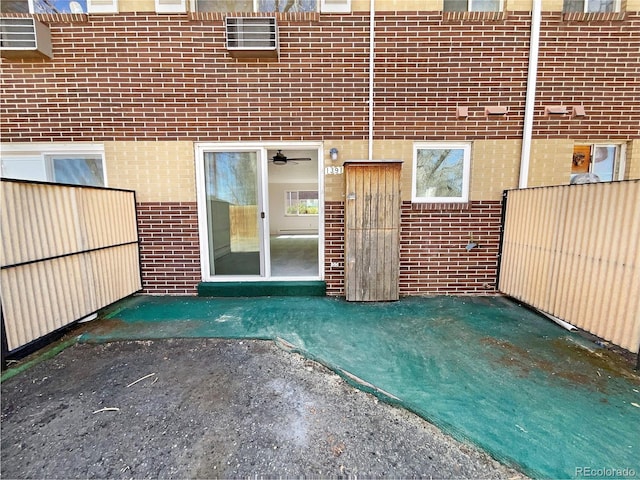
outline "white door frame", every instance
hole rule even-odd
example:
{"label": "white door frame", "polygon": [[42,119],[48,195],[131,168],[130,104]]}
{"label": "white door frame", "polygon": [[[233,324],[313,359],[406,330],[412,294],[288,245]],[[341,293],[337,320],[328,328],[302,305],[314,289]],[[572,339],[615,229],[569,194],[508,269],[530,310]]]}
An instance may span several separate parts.
{"label": "white door frame", "polygon": [[[201,277],[203,282],[264,281],[280,280],[291,281],[324,280],[324,158],[322,142],[291,141],[271,142],[198,142],[194,144],[194,154],[196,181],[196,190],[201,268]],[[258,151],[259,173],[258,191],[260,211],[269,212],[268,197],[268,187],[267,150],[301,149],[318,150],[318,199],[319,203],[318,226],[318,261],[319,271],[317,276],[272,277],[270,272],[269,223],[269,215],[263,223],[260,234],[261,252],[264,262],[261,266],[261,275],[225,276],[214,276],[210,274],[209,241],[209,234],[207,224],[206,197],[204,163],[204,152]]]}

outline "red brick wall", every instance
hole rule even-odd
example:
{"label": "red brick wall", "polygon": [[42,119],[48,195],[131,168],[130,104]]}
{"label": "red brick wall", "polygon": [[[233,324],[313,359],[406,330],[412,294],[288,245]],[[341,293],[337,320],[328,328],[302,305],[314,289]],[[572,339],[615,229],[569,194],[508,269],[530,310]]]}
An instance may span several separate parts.
{"label": "red brick wall", "polygon": [[[450,208],[443,210],[432,210],[410,202],[403,202],[401,220],[400,273],[400,291],[402,295],[431,294],[480,294],[495,293],[498,254],[500,235],[501,202],[481,201],[469,202],[466,208]],[[480,246],[469,251],[465,248],[471,238]]]}
{"label": "red brick wall", "polygon": [[[462,206],[448,206],[443,209],[436,209],[431,205],[423,205],[403,202],[401,216],[400,266],[400,295],[457,294],[486,294],[497,293],[495,289],[500,232],[501,202],[478,201]],[[327,295],[344,296],[344,205],[339,202],[328,202],[325,206],[325,233],[326,237],[325,260]],[[465,248],[471,235],[480,246],[468,252]],[[333,267],[334,262],[340,266]]]}
{"label": "red brick wall", "polygon": [[[640,137],[640,13],[627,12],[623,21],[609,20],[565,21],[560,13],[543,13],[540,47],[539,80],[537,87],[536,115],[534,125],[534,136],[541,138],[567,138],[597,140],[627,139]],[[544,118],[544,105],[583,105],[587,115],[582,118],[561,117],[552,119]]]}
{"label": "red brick wall", "polygon": [[238,60],[230,57],[225,47],[225,34],[222,17],[206,20],[191,19],[188,15],[131,14],[91,15],[75,23],[52,23],[51,28],[54,60],[27,62],[2,60],[1,132],[4,141],[99,141],[144,139],[218,141],[287,139],[291,140],[362,139],[367,136],[368,22],[365,16],[315,15],[309,20],[280,20],[279,27],[281,45],[279,61]]}
{"label": "red brick wall", "polygon": [[[409,202],[403,202],[401,218],[400,275],[400,295],[433,294],[479,294],[494,293],[500,230],[501,202],[470,202],[469,206],[434,210]],[[140,236],[144,292],[152,294],[195,294],[201,278],[196,204],[191,202],[173,203],[138,203],[138,220]],[[325,206],[325,274],[328,295],[344,296],[344,204],[340,202],[327,202]],[[469,252],[465,248],[471,234],[480,247]]]}
{"label": "red brick wall", "polygon": [[[509,12],[505,19],[490,21],[450,20],[438,12],[378,12],[376,38],[376,101],[375,112],[376,138],[430,140],[461,140],[493,138],[518,138],[522,137],[529,50],[530,12]],[[545,12],[542,20],[534,138],[631,139],[640,135],[640,84],[637,79],[640,68],[640,13],[627,11],[623,20],[599,20],[579,21],[565,19],[561,13]],[[583,105],[588,113],[586,118],[545,118],[545,105]],[[491,120],[483,115],[486,105],[501,105],[509,108],[506,116]],[[456,115],[457,105],[469,107],[469,117],[460,120]]]}
{"label": "red brick wall", "polygon": [[345,296],[344,283],[344,248],[345,230],[344,215],[345,211],[343,202],[325,202],[325,274],[326,290],[328,295],[339,296]]}
{"label": "red brick wall", "polygon": [[[206,18],[146,13],[116,15],[74,15],[41,16],[51,24],[54,59],[39,62],[2,60],[1,132],[3,141],[83,141],[176,139],[197,141],[365,139],[368,132],[368,14],[281,16],[278,24],[281,44],[279,61],[238,60],[228,56],[221,14]],[[509,12],[506,18],[493,21],[456,20],[439,12],[377,12],[375,137],[379,139],[495,139],[520,137],[523,121],[530,22],[528,12]],[[640,126],[640,86],[636,78],[639,67],[640,14],[631,12],[621,21],[567,21],[558,13],[545,13],[542,26],[537,109],[534,137],[637,137]],[[584,119],[543,119],[545,104],[584,105],[589,116]],[[484,118],[485,105],[507,105],[509,114],[496,120]],[[469,106],[469,118],[456,117],[456,106]]]}
{"label": "red brick wall", "polygon": [[197,207],[195,202],[151,202],[149,203],[138,203],[137,208],[140,243],[141,265],[143,281],[143,292],[150,294],[181,294],[194,295],[197,291],[197,285],[201,280],[198,222],[197,217]]}
{"label": "red brick wall", "polygon": [[[511,13],[502,21],[473,22],[465,20],[444,21],[442,12],[411,12],[405,13],[377,12],[375,114],[376,138],[430,140],[461,140],[491,138],[519,138],[522,134],[528,60],[530,21],[530,13]],[[497,119],[485,117],[485,106],[505,105],[510,113]],[[457,118],[457,106],[469,107],[469,118]]]}

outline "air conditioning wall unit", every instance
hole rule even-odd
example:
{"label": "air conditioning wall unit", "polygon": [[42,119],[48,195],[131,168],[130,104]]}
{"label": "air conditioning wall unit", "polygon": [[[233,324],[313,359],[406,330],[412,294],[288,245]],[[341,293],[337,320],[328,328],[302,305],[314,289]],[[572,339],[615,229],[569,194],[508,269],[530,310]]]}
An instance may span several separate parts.
{"label": "air conditioning wall unit", "polygon": [[276,17],[228,17],[225,19],[226,29],[226,37],[227,49],[233,57],[278,57],[278,34]]}
{"label": "air conditioning wall unit", "polygon": [[7,58],[28,58],[32,57],[49,58],[53,58],[51,42],[51,35],[49,27],[33,18],[25,17],[0,17],[0,56]]}

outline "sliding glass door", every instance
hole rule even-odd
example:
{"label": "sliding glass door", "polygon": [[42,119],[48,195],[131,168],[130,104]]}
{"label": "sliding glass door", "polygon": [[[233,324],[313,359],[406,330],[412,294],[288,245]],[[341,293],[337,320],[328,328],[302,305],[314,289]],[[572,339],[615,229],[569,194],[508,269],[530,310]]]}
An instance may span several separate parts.
{"label": "sliding glass door", "polygon": [[257,276],[264,275],[263,267],[264,263],[261,246],[263,242],[262,221],[264,217],[261,200],[260,177],[260,151],[219,151],[217,152],[204,152],[204,172],[205,196],[209,257],[209,275],[214,276]]}
{"label": "sliding glass door", "polygon": [[322,204],[319,185],[319,144],[288,144],[288,149],[281,150],[279,145],[269,146],[250,144],[198,144],[196,148],[196,167],[202,275],[204,281],[235,281],[320,279],[321,251],[319,237],[321,230]]}

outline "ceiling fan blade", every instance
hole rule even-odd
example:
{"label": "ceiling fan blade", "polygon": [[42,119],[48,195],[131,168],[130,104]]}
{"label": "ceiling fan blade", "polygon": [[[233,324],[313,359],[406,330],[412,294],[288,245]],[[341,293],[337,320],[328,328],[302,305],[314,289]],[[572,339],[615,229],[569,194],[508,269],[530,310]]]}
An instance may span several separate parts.
{"label": "ceiling fan blade", "polygon": [[269,162],[271,162],[275,165],[285,165],[290,162],[293,164],[297,164],[297,162],[302,161],[309,161],[313,160],[309,157],[289,158],[284,155],[281,150],[278,150],[276,154],[272,158]]}

